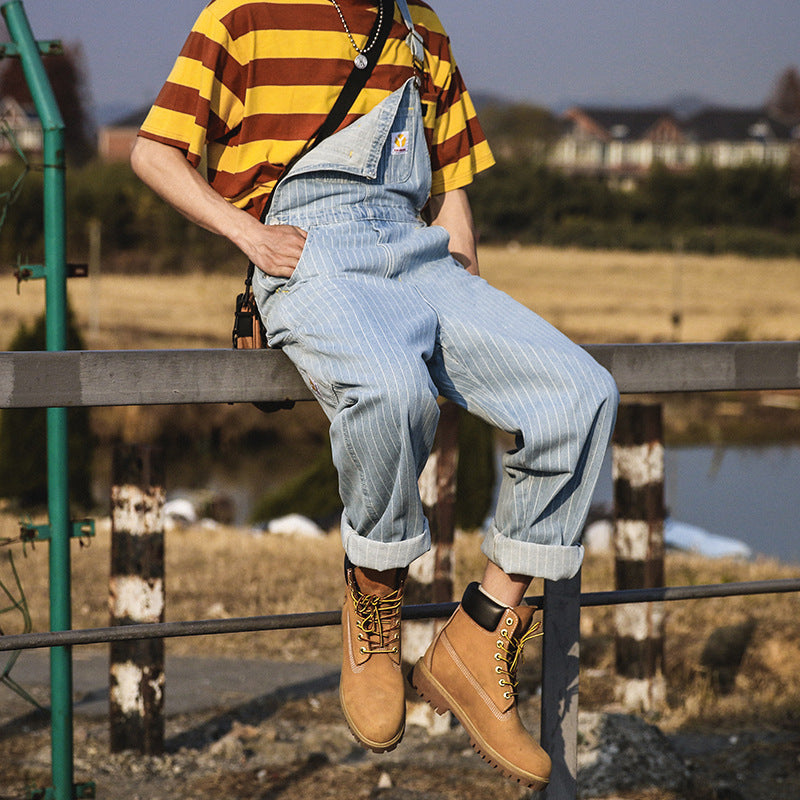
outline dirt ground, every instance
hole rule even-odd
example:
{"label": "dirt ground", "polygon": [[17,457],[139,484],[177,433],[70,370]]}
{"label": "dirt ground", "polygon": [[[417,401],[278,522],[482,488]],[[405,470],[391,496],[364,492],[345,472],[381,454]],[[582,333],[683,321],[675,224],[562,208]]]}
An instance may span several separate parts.
{"label": "dirt ground", "polygon": [[[155,757],[127,753],[108,755],[108,725],[103,721],[80,725],[75,746],[83,752],[76,762],[76,780],[91,779],[96,783],[98,797],[155,800],[180,797],[201,800],[216,798],[314,798],[320,800],[346,797],[473,798],[493,797],[502,800],[515,800],[526,795],[519,786],[499,777],[472,752],[460,729],[438,737],[434,748],[420,729],[410,729],[399,749],[379,757],[360,748],[343,726],[334,690],[286,702],[275,707],[257,703],[236,715],[222,711],[211,718],[184,716],[168,720],[166,755]],[[13,749],[3,740],[4,790],[30,782],[47,785],[46,759],[48,746],[46,729],[39,729],[15,738]]]}
{"label": "dirt ground", "polygon": [[[108,725],[104,719],[77,719],[75,734],[75,781],[95,783],[98,798],[124,798],[128,800],[216,800],[221,797],[249,800],[323,800],[346,797],[415,800],[519,800],[531,796],[527,790],[497,774],[472,751],[460,726],[433,738],[417,726],[410,727],[401,745],[392,753],[377,756],[361,749],[350,736],[341,718],[335,689],[283,701],[255,700],[246,707],[196,715],[181,715],[167,719],[165,753],[155,757],[128,752],[109,754]],[[622,781],[622,787],[610,793],[592,791],[592,780],[579,780],[579,797],[636,800],[785,800],[800,797],[800,732],[795,725],[767,725],[690,730],[667,735],[663,747],[683,767],[678,789],[663,789],[642,776]],[[0,798],[22,800],[26,788],[49,786],[49,735],[46,716],[33,714],[0,724]],[[643,755],[617,752],[617,770],[639,776],[636,763]],[[530,728],[535,731],[539,704],[529,696],[522,701],[523,716]]]}
{"label": "dirt ground", "polygon": [[[75,716],[75,779],[96,782],[98,797],[152,800],[171,798],[256,800],[357,797],[387,800],[501,800],[528,797],[528,791],[496,774],[472,750],[460,726],[434,737],[413,725],[395,752],[378,757],[359,748],[341,718],[335,684],[339,643],[338,627],[313,630],[170,640],[167,652],[184,658],[213,655],[257,665],[259,659],[329,665],[332,682],[300,693],[255,693],[245,702],[228,703],[224,680],[210,675],[203,709],[167,715],[166,744],[164,755],[109,754],[108,724],[104,716]],[[629,718],[655,732],[659,753],[642,752],[635,742],[604,741],[602,754],[621,783],[612,793],[593,791],[591,772],[582,772],[580,797],[633,800],[789,800],[800,797],[800,599],[795,595],[765,595],[757,597],[671,603],[667,609],[665,671],[667,702],[657,713]],[[341,590],[341,549],[336,535],[287,548],[286,540],[233,529],[198,527],[169,532],[167,539],[168,619],[195,619],[296,610],[285,590],[289,579],[315,611],[336,608]],[[26,786],[49,786],[50,741],[47,715],[9,703],[9,688],[0,685],[0,799],[25,797]],[[581,673],[581,748],[588,749],[590,719],[619,718],[623,711],[614,700],[613,612],[608,608],[585,609],[582,620]],[[74,628],[107,625],[108,534],[100,524],[95,542],[73,552]],[[770,561],[714,561],[671,552],[667,558],[667,584],[682,585],[798,576],[798,567]],[[700,658],[706,643],[719,628],[741,626],[755,619],[754,632],[727,694],[720,694]],[[37,630],[46,629],[46,548],[39,547],[15,561]],[[522,713],[528,728],[536,734],[539,726],[540,644],[528,647],[522,674]],[[458,537],[456,592],[478,571],[480,538],[466,534]],[[588,557],[582,582],[585,591],[605,590],[613,584],[613,558]],[[648,785],[646,759],[657,754],[674,759],[678,788]],[[0,625],[13,634],[12,615],[3,615]],[[47,688],[34,691],[41,704],[47,704]],[[11,676],[25,687],[25,673],[12,670]]]}

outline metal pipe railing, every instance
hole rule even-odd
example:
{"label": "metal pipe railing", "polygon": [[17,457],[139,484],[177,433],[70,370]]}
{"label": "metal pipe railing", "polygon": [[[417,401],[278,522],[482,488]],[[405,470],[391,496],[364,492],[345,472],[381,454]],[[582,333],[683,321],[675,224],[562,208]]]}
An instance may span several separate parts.
{"label": "metal pipe railing", "polygon": [[[341,623],[341,609],[326,611],[220,619],[139,624],[57,632],[30,633],[0,637],[0,651],[24,650],[58,646],[74,646],[123,641],[294,629],[333,626]],[[580,606],[584,608],[661,601],[671,601],[800,592],[800,578],[731,583],[584,593],[580,595]],[[405,606],[402,611],[403,621],[448,618],[455,611],[457,603],[443,603]],[[544,601],[544,595],[526,597],[527,604],[542,608]]]}

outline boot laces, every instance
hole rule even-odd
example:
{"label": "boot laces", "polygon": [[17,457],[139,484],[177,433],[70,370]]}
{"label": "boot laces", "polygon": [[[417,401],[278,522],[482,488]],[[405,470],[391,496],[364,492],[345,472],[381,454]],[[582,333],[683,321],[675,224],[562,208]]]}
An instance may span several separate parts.
{"label": "boot laces", "polygon": [[385,597],[361,594],[358,590],[350,589],[357,618],[358,640],[363,643],[360,648],[361,654],[375,654],[380,653],[397,654],[399,650],[400,609],[402,604],[402,590],[398,589]]}
{"label": "boot laces", "polygon": [[[534,638],[542,636],[541,623],[537,621],[531,625],[521,637],[514,636],[507,628],[502,628],[498,639],[496,643],[499,650],[495,655],[495,659],[500,662],[496,667],[496,672],[502,676],[499,681],[500,686],[506,688],[503,696],[507,699],[517,695],[518,683],[517,672],[523,661],[523,651],[525,644]],[[507,626],[514,622],[506,619]]]}

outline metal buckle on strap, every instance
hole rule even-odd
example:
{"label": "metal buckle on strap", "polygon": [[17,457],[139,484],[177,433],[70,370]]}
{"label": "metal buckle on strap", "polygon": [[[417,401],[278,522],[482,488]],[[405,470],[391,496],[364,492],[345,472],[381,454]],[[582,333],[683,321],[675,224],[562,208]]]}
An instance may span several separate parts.
{"label": "metal buckle on strap", "polygon": [[421,35],[415,28],[411,28],[405,41],[411,51],[415,67],[424,68],[424,43]]}
{"label": "metal buckle on strap", "polygon": [[421,82],[421,77],[424,73],[424,46],[422,37],[413,27],[404,41],[411,51],[413,66],[416,74],[415,78],[418,88]]}

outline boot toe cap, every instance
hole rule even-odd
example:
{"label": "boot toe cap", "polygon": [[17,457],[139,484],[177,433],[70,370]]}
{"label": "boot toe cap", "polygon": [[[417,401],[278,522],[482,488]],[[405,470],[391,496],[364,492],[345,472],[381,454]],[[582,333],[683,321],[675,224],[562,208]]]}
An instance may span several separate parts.
{"label": "boot toe cap", "polygon": [[342,709],[349,728],[359,742],[375,752],[384,752],[394,748],[402,738],[405,728],[405,700],[403,694],[378,692],[360,701],[350,694],[340,690],[340,700]]}

